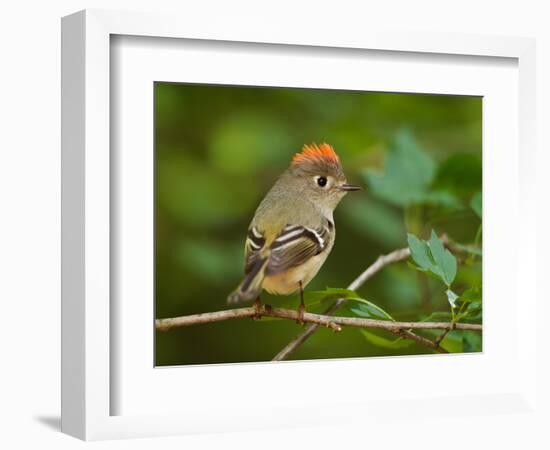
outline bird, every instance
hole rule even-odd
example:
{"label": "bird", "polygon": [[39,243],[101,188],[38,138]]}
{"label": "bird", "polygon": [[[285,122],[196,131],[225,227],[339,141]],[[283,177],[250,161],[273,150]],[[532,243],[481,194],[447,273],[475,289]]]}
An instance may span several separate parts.
{"label": "bird", "polygon": [[298,308],[298,322],[303,325],[304,305],[304,289],[316,275],[328,257],[335,243],[335,227],[333,213],[338,204],[348,192],[360,190],[360,186],[348,184],[339,158],[333,147],[327,143],[317,144],[313,143],[304,145],[300,152],[293,156],[288,167],[279,177],[260,203],[249,225],[246,237],[244,253],[245,257],[244,277],[238,287],[226,298],[230,305],[254,300],[258,318],[262,307],[260,295],[263,290],[276,295],[290,295],[300,291],[300,304]]}

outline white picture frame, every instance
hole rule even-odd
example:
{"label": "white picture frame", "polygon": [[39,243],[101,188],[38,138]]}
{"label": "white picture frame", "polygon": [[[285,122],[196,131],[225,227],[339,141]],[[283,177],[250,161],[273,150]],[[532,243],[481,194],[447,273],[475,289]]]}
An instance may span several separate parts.
{"label": "white picture frame", "polygon": [[[410,54],[410,59],[442,55],[509,58],[516,61],[519,87],[517,135],[519,143],[512,142],[519,158],[519,176],[511,181],[510,193],[523,201],[516,206],[523,220],[514,224],[523,238],[522,243],[509,243],[519,260],[535,253],[535,235],[523,231],[534,227],[534,214],[527,199],[532,188],[529,175],[534,159],[535,46],[532,39],[430,33],[424,34],[377,30],[340,32],[336,35],[312,28],[304,35],[303,30],[257,27],[253,23],[237,29],[222,21],[212,26],[193,22],[191,17],[93,10],[80,12],[64,18],[62,24],[62,103],[63,143],[62,174],[62,431],[85,440],[255,429],[270,427],[322,424],[376,417],[376,407],[389,420],[400,420],[389,413],[396,401],[406,402],[408,409],[422,411],[428,401],[439,408],[447,402],[439,390],[430,399],[422,392],[419,398],[402,394],[390,399],[375,399],[369,404],[363,397],[345,405],[345,413],[326,398],[314,404],[305,398],[303,405],[278,403],[275,414],[260,408],[259,403],[266,400],[250,391],[248,408],[258,402],[257,420],[235,411],[234,403],[218,405],[228,420],[212,411],[214,402],[200,409],[200,398],[195,398],[198,413],[156,411],[113,415],[113,400],[116,390],[122,387],[114,382],[112,366],[118,364],[119,352],[113,350],[113,338],[117,333],[110,300],[114,287],[111,270],[113,246],[111,201],[117,174],[112,172],[110,148],[113,143],[110,112],[113,100],[111,62],[113,36],[152,37],[272,45],[300,46],[306,53],[308,48],[327,48],[336,53],[351,49]],[[532,345],[520,344],[535,341],[536,332],[526,311],[535,309],[534,272],[519,265],[511,269],[517,285],[522,285],[522,304],[512,319],[517,330],[517,354],[513,358],[518,372],[493,392],[464,392],[452,408],[451,414],[469,415],[468,401],[480,401],[486,414],[492,414],[507,409],[519,414],[536,414],[536,355]],[[261,376],[276,370],[280,377],[292,377],[315,372],[311,363],[293,363],[293,365],[259,365],[248,368]],[[406,369],[407,359],[391,359],[392,371]],[[444,365],[460,365],[462,360],[439,360]],[[322,371],[330,371],[336,362],[323,365]],[[451,412],[443,407],[441,413],[448,416]],[[515,302],[518,292],[508,294]],[[456,396],[460,391],[449,389],[450,394]],[[224,368],[231,377],[233,369]]]}

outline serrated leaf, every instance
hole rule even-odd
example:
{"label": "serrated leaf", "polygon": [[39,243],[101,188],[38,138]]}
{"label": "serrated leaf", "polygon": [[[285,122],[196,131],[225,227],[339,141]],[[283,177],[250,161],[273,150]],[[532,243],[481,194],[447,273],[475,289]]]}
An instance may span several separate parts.
{"label": "serrated leaf", "polygon": [[435,275],[449,287],[455,279],[457,271],[457,262],[455,257],[445,248],[435,232],[432,229],[431,238],[427,242],[419,239],[412,234],[408,234],[408,238],[409,248],[411,252],[411,256],[421,270],[428,271]]}
{"label": "serrated leaf", "polygon": [[408,233],[407,235],[407,239],[412,258],[419,268],[423,270],[431,270],[434,266],[434,261],[431,255],[429,247],[427,243],[417,238],[415,235]]}
{"label": "serrated leaf", "polygon": [[414,341],[405,339],[399,338],[392,340],[382,337],[364,329],[359,330],[363,336],[367,339],[367,341],[376,346],[391,350],[396,349],[400,349],[407,348],[414,344]]}
{"label": "serrated leaf", "polygon": [[409,261],[407,261],[407,265],[411,268],[415,270],[417,270],[423,272],[428,272],[428,269],[425,269]]}
{"label": "serrated leaf", "polygon": [[474,194],[472,198],[471,197],[470,205],[473,211],[477,214],[480,219],[482,218],[482,193],[480,192],[476,192],[478,193]]}
{"label": "serrated leaf", "polygon": [[359,303],[358,307],[350,307],[350,310],[360,317],[394,321],[393,317],[380,307],[369,301],[361,298],[349,298],[349,300]]}
{"label": "serrated leaf", "polygon": [[442,281],[442,279],[441,274],[435,273],[437,272],[437,269],[434,265],[434,269],[436,272],[432,272],[431,270],[424,269],[410,262],[407,262],[407,265],[412,268],[412,269],[417,270],[425,274],[429,277],[440,282]]}
{"label": "serrated leaf", "polygon": [[[342,298],[361,298],[355,291],[342,288],[331,288],[329,287],[324,290],[316,291],[304,291],[304,301],[307,308],[314,308],[322,303],[330,300],[334,300]],[[293,307],[293,305],[298,305],[300,301],[299,296],[293,296],[278,304],[283,307]]]}
{"label": "serrated leaf", "polygon": [[385,312],[381,312],[376,308],[370,306],[364,305],[360,305],[356,307],[349,307],[350,311],[360,317],[372,319],[383,320],[393,320]]}
{"label": "serrated leaf", "polygon": [[438,268],[438,271],[441,275],[443,280],[447,286],[450,286],[456,277],[457,267],[457,262],[455,257],[443,245],[434,230],[432,231],[429,243],[431,254]]}
{"label": "serrated leaf", "polygon": [[331,288],[329,287],[324,290],[318,291],[304,291],[304,300],[307,305],[307,302],[320,302],[329,300],[333,299],[346,298],[361,298],[355,291],[347,289],[341,288]]}
{"label": "serrated leaf", "polygon": [[412,203],[423,202],[428,192],[428,188],[434,178],[435,164],[431,157],[421,149],[410,132],[406,130],[401,130],[396,135],[390,146],[384,162],[384,174],[379,174],[368,170],[364,175],[372,193],[378,197],[398,206],[405,206]]}

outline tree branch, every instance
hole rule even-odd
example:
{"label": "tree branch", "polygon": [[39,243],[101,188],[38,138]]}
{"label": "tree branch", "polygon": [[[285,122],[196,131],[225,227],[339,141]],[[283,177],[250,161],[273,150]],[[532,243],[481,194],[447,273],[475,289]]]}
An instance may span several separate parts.
{"label": "tree branch", "polygon": [[[397,334],[406,339],[410,339],[415,341],[419,344],[431,349],[439,353],[450,353],[440,346],[439,342],[435,342],[427,338],[418,335],[409,330],[400,330],[393,333]],[[449,327],[448,329],[444,331],[445,333],[449,331]]]}
{"label": "tree branch", "polygon": [[[411,339],[424,346],[440,353],[449,353],[439,345],[441,340],[434,341],[416,334],[411,330],[424,329],[444,329],[443,335],[454,329],[478,331],[482,331],[482,325],[477,324],[437,322],[400,322],[353,317],[333,316],[345,301],[345,298],[337,299],[323,314],[317,314],[306,312],[301,315],[295,310],[276,308],[266,305],[241,308],[169,318],[155,320],[155,328],[160,331],[166,331],[176,327],[188,326],[248,317],[257,318],[264,316],[305,322],[309,324],[306,329],[275,356],[272,361],[284,360],[317,330],[319,326],[324,326],[340,332],[342,326],[383,329],[407,339]],[[410,248],[403,248],[381,256],[349,285],[348,289],[355,290],[362,286],[365,282],[387,265],[405,260],[410,256]],[[448,238],[443,235],[442,239],[447,246]]]}
{"label": "tree branch", "polygon": [[301,319],[305,322],[331,328],[335,331],[341,331],[342,326],[383,329],[407,337],[411,337],[406,331],[413,329],[438,329],[447,330],[453,327],[453,329],[481,331],[482,326],[478,324],[457,323],[453,324],[445,322],[401,322],[353,317],[333,316],[304,312],[303,317],[295,310],[273,308],[269,305],[263,305],[259,311],[256,307],[247,307],[171,318],[159,319],[155,321],[156,329],[160,331],[166,331],[172,328],[224,321],[233,319],[263,316],[293,320],[297,321]]}
{"label": "tree branch", "polygon": [[[396,250],[388,254],[379,256],[377,260],[355,279],[347,288],[351,290],[355,290],[362,286],[364,283],[387,265],[405,260],[410,256],[410,251],[408,247]],[[272,360],[277,361],[285,360],[315,332],[319,326],[318,324],[309,324],[305,330],[285,346]],[[345,299],[338,299],[328,308],[324,312],[325,315],[331,316],[335,314],[345,301]]]}

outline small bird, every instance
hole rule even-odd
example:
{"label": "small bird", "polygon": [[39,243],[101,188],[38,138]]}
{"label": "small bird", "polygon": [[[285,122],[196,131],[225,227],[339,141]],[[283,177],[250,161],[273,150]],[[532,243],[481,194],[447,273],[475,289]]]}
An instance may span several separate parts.
{"label": "small bird", "polygon": [[348,184],[337,154],[329,143],[305,145],[300,153],[295,154],[289,166],[278,179],[259,205],[249,226],[245,246],[245,261],[244,278],[238,287],[228,296],[228,303],[232,304],[254,300],[259,315],[261,308],[260,294],[263,289],[272,294],[287,295],[300,291],[299,314],[302,318],[305,310],[303,295],[303,289],[315,276],[324,263],[333,247],[335,239],[335,230],[333,212],[337,205],[348,192],[362,189],[358,186]]}

